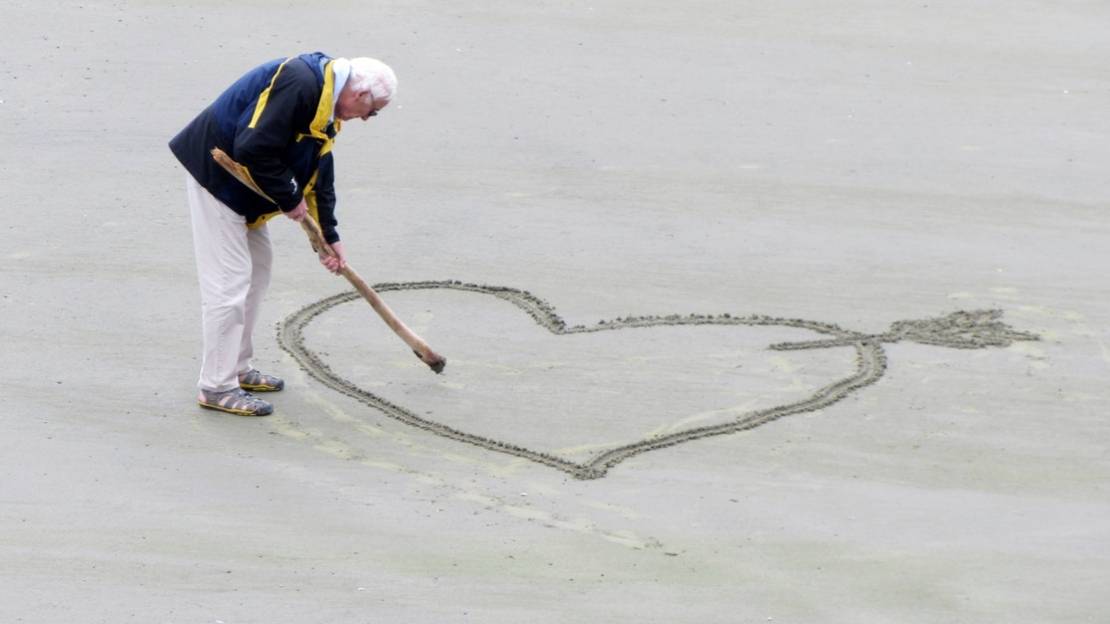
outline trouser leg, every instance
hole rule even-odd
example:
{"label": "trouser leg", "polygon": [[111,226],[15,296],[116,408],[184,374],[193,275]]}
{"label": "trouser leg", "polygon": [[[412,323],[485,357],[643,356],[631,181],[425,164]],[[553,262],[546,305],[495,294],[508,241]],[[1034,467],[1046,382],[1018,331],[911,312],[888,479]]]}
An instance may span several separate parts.
{"label": "trouser leg", "polygon": [[[245,219],[228,208],[199,185],[192,176],[188,176],[187,186],[192,219],[198,276],[202,302],[203,358],[198,386],[204,390],[222,392],[238,386],[238,366],[247,323],[247,302],[253,271],[250,244]],[[257,308],[253,312],[257,319]]]}
{"label": "trouser leg", "polygon": [[253,330],[258,319],[262,303],[270,284],[273,258],[272,248],[267,225],[263,225],[259,228],[248,230],[247,240],[251,261],[251,274],[250,283],[245,302],[244,328],[240,345],[236,371],[239,375],[252,369],[251,360],[253,356]]}

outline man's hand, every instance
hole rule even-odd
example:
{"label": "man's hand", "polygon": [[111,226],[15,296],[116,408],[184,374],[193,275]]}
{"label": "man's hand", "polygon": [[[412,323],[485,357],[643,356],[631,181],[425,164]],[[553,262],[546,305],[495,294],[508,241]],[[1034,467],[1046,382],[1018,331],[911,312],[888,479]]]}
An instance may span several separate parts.
{"label": "man's hand", "polygon": [[346,267],[346,258],[341,241],[337,241],[330,245],[335,254],[335,258],[323,253],[319,254],[319,259],[322,265],[334,274],[339,275],[341,274],[342,269]]}
{"label": "man's hand", "polygon": [[302,200],[295,209],[283,213],[289,218],[294,221],[299,223],[304,221],[305,218],[308,213],[308,208],[306,202],[302,198]]}

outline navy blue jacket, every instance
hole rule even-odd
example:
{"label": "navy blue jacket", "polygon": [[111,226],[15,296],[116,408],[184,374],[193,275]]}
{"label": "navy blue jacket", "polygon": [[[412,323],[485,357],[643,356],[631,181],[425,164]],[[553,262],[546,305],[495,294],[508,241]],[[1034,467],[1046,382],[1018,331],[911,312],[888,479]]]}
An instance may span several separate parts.
{"label": "navy blue jacket", "polygon": [[[272,217],[296,208],[304,197],[330,244],[340,240],[336,230],[333,156],[330,151],[340,124],[332,121],[334,78],[327,55],[317,52],[292,58],[271,60],[249,72],[232,85],[169,142],[170,149],[191,175],[214,196],[238,214],[243,215],[250,227],[257,227]],[[264,197],[237,180],[213,159],[211,152],[216,146],[244,167],[255,184],[265,193]]]}

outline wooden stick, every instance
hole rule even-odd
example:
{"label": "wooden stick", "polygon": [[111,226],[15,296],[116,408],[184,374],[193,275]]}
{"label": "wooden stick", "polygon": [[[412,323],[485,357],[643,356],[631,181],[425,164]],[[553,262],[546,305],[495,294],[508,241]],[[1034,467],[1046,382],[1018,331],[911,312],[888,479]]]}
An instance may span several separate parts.
{"label": "wooden stick", "polygon": [[[356,273],[352,267],[346,265],[339,271],[367,301],[389,327],[411,348],[418,358],[426,364],[436,373],[441,373],[446,365],[446,359],[435,353],[427,343],[412,331],[395,315],[376,291]],[[336,257],[334,250],[325,240],[322,231],[312,216],[307,214],[301,224],[315,249],[321,249],[330,257]]]}
{"label": "wooden stick", "polygon": [[[447,360],[434,352],[428,344],[408,328],[390,309],[374,289],[359,276],[348,264],[340,272],[367,301],[389,327],[411,348],[418,358],[426,364],[437,374],[443,372]],[[266,196],[247,174],[243,167],[218,148],[214,148],[211,152],[216,161],[238,180],[265,198]],[[326,241],[319,225],[311,215],[307,214],[301,224],[315,250],[333,258],[337,257],[334,251]]]}

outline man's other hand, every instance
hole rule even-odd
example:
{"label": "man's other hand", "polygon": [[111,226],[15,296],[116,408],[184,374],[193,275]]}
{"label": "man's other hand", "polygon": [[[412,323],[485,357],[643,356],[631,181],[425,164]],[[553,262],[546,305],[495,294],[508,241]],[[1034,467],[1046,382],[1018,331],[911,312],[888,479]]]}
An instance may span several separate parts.
{"label": "man's other hand", "polygon": [[331,272],[337,275],[341,274],[342,269],[346,267],[346,258],[341,241],[337,241],[330,245],[336,256],[332,257],[322,253],[319,257],[321,264]]}

